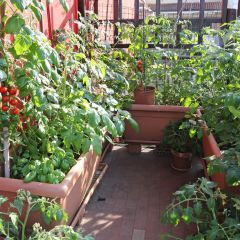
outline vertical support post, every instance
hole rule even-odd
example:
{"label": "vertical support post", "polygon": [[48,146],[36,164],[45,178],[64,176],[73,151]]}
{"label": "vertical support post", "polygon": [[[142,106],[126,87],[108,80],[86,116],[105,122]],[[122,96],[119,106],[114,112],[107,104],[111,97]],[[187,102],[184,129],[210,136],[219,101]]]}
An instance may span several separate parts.
{"label": "vertical support post", "polygon": [[161,4],[161,0],[156,0],[156,15],[159,16],[160,14]]}
{"label": "vertical support post", "polygon": [[[114,24],[117,22],[118,22],[119,18],[119,1],[117,0],[113,0],[114,6],[114,13],[113,11],[114,15],[113,17],[114,19]],[[117,41],[118,31],[117,27],[114,25],[114,44],[116,44]]]}
{"label": "vertical support post", "polygon": [[205,4],[205,0],[200,0],[200,5],[199,20],[199,27],[198,42],[199,44],[202,43],[203,39],[202,33],[201,32],[204,25],[204,18]]}
{"label": "vertical support post", "polygon": [[90,10],[90,0],[85,0],[85,10],[88,11]]}
{"label": "vertical support post", "polygon": [[78,10],[82,16],[85,16],[85,1],[83,0],[78,0]]}
{"label": "vertical support post", "polygon": [[226,23],[227,21],[227,10],[228,0],[222,0],[222,23]]}
{"label": "vertical support post", "polygon": [[[42,16],[39,22],[39,28],[42,33],[43,31],[43,18]],[[37,0],[40,2],[41,2],[41,0]]]}
{"label": "vertical support post", "polygon": [[226,22],[230,22],[234,20],[236,20],[237,14],[238,4],[238,0],[228,0],[227,7],[227,11]]}
{"label": "vertical support post", "polygon": [[48,37],[51,42],[52,42],[53,38],[53,37],[52,33],[53,35],[52,28],[51,16],[50,9],[50,4],[48,3],[46,3],[47,16],[48,26]]}
{"label": "vertical support post", "polygon": [[119,19],[122,20],[123,16],[123,8],[122,10],[123,5],[122,0],[119,0]]}
{"label": "vertical support post", "polygon": [[94,13],[97,14],[98,14],[98,0],[94,0]]}
{"label": "vertical support post", "polygon": [[[3,2],[1,6],[0,7],[0,29],[3,29],[4,27],[4,18],[6,10],[6,2]],[[3,39],[4,37],[4,32],[3,30],[0,34],[0,39]]]}
{"label": "vertical support post", "polygon": [[239,17],[240,15],[240,0],[239,0],[238,4],[238,8],[237,17]]}
{"label": "vertical support post", "polygon": [[135,25],[138,25],[139,23],[139,9],[140,3],[139,5],[139,0],[135,0],[134,3],[134,11],[135,9],[134,13],[134,17]]}
{"label": "vertical support post", "polygon": [[9,149],[10,145],[9,140],[8,128],[6,127],[3,128],[3,132],[4,150],[3,154],[4,156],[4,165],[5,169],[4,167],[5,176],[6,178],[10,178],[10,166]]}
{"label": "vertical support post", "polygon": [[182,18],[182,6],[183,8],[182,0],[178,0],[177,11],[177,31],[176,40],[177,46],[180,42],[180,33],[182,29],[182,27],[179,23],[179,22]]}

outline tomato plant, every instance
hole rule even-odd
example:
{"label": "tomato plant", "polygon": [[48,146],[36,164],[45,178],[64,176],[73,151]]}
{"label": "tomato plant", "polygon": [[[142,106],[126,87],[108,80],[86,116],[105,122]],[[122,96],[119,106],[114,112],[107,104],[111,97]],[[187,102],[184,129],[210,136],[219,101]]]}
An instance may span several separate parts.
{"label": "tomato plant", "polygon": [[[14,35],[14,40],[8,47],[2,46],[0,50],[3,54],[0,60],[2,71],[6,72],[6,77],[2,82],[1,92],[7,105],[3,105],[0,115],[1,119],[1,127],[8,127],[12,146],[14,153],[11,171],[11,175],[16,178],[20,178],[27,182],[36,181],[52,183],[60,183],[81,154],[88,152],[91,146],[97,155],[101,155],[103,142],[105,138],[109,141],[113,138],[123,135],[125,119],[129,119],[133,126],[137,129],[137,125],[127,111],[121,110],[125,103],[124,96],[128,94],[121,91],[127,84],[127,80],[112,67],[107,65],[102,56],[106,56],[110,54],[103,44],[98,40],[94,26],[96,19],[96,15],[89,15],[88,19],[80,18],[78,24],[84,25],[77,34],[69,30],[61,33],[62,39],[58,36],[54,48],[50,44],[45,35],[27,26],[20,14],[15,14],[6,22],[6,33]],[[116,75],[122,89],[112,88],[113,84],[109,79],[115,79]],[[94,35],[93,42],[88,41],[89,31]],[[19,29],[13,28],[12,24],[18,22],[20,25]]]}

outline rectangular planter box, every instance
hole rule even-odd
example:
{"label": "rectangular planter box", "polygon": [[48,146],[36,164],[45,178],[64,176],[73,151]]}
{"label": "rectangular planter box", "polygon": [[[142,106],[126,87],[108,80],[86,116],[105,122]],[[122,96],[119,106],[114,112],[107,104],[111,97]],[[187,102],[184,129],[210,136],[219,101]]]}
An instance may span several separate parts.
{"label": "rectangular planter box", "polygon": [[[70,225],[80,206],[91,183],[92,179],[100,161],[101,157],[97,156],[91,149],[89,152],[84,155],[80,156],[77,162],[71,169],[64,179],[60,184],[54,184],[35,182],[25,183],[21,180],[17,179],[6,178],[0,177],[0,195],[8,197],[9,201],[1,206],[0,211],[6,212],[9,206],[9,202],[10,202],[15,198],[17,189],[22,189],[30,192],[32,195],[46,197],[50,199],[56,199],[67,213],[68,215],[68,220],[67,224]],[[34,223],[39,222],[43,227],[47,229],[51,228],[58,223],[54,223],[50,225],[46,225],[43,220],[40,212],[32,212],[27,225],[31,227]]]}
{"label": "rectangular planter box", "polygon": [[140,130],[137,134],[127,122],[126,125],[126,129],[124,135],[124,141],[128,143],[139,143],[154,144],[158,144],[162,139],[164,133],[164,129],[172,122],[175,122],[179,120],[183,119],[186,113],[189,109],[185,107],[178,106],[162,105],[151,105],[133,104],[131,108],[128,110],[139,125]]}

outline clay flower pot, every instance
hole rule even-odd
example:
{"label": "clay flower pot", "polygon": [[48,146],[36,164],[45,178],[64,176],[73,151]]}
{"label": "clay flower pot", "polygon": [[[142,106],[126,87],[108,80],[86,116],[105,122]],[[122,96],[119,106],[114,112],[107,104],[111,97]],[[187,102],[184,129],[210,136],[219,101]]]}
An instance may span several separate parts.
{"label": "clay flower pot", "polygon": [[[67,224],[70,225],[74,218],[80,206],[83,201],[94,175],[100,161],[101,157],[97,156],[91,149],[87,154],[81,155],[77,162],[71,169],[62,182],[58,184],[54,184],[35,182],[25,183],[21,180],[17,179],[7,178],[0,177],[0,194],[8,198],[8,202],[7,202],[0,207],[0,212],[7,212],[9,205],[9,203],[13,201],[16,196],[16,191],[20,189],[27,191],[29,191],[32,195],[46,197],[50,199],[55,199],[68,214],[68,220]],[[27,225],[30,228],[34,223],[39,222],[44,228],[49,229],[59,224],[55,222],[49,225],[46,225],[42,218],[40,211],[31,212]],[[23,215],[21,216],[23,219],[25,214],[23,210]]]}
{"label": "clay flower pot", "polygon": [[192,160],[192,153],[180,153],[176,152],[173,150],[171,150],[172,156],[173,154],[173,159],[171,165],[171,166],[174,170],[181,171],[187,171],[191,168]]}
{"label": "clay flower pot", "polygon": [[155,87],[148,86],[144,88],[144,87],[137,88],[134,92],[134,104],[138,104],[153,105],[155,104]]}

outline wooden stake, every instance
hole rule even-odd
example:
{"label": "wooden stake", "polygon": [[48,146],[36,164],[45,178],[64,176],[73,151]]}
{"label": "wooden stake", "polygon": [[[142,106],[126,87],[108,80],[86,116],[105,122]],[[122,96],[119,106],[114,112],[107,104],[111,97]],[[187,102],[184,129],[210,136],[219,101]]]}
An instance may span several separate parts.
{"label": "wooden stake", "polygon": [[4,157],[5,173],[5,177],[8,178],[10,178],[10,166],[9,149],[10,144],[9,141],[8,129],[9,128],[5,127],[3,129],[3,133],[4,149],[4,153],[3,151]]}

